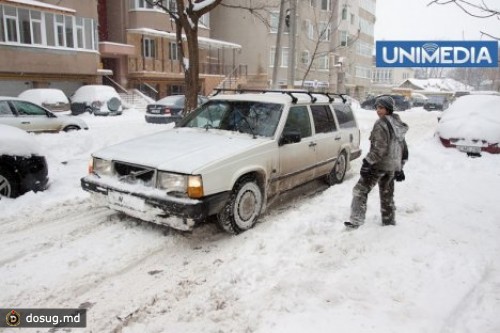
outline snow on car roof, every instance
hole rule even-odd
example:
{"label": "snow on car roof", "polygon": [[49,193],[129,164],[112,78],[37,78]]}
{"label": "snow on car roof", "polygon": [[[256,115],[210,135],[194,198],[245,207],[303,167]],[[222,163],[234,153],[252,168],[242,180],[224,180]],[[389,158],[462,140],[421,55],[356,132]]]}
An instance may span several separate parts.
{"label": "snow on car roof", "polygon": [[50,88],[38,88],[34,89],[29,89],[24,91],[18,95],[19,98],[27,100],[40,105],[44,103],[50,104],[65,103],[69,103],[68,99],[62,90]]}
{"label": "snow on car roof", "polygon": [[439,122],[437,130],[440,136],[444,138],[462,138],[486,140],[491,143],[500,142],[500,110],[498,106],[500,103],[500,96],[496,95],[465,95],[457,99],[443,114]]}
{"label": "snow on car roof", "polygon": [[77,89],[72,97],[72,102],[85,102],[97,100],[107,100],[114,97],[121,99],[119,95],[113,87],[104,85],[86,85]]}
{"label": "snow on car roof", "polygon": [[37,141],[32,137],[34,136],[18,128],[6,125],[0,124],[0,155],[28,156],[30,156],[33,154],[40,154],[40,147]]}

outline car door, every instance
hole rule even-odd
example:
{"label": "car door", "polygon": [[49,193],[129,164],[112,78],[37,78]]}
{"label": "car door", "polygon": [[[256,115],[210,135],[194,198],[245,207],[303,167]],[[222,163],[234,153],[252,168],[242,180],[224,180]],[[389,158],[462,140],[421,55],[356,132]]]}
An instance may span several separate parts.
{"label": "car door", "polygon": [[300,142],[286,143],[279,146],[279,164],[278,187],[280,191],[288,190],[313,179],[315,175],[316,149],[316,144],[312,135],[311,119],[309,111],[306,106],[292,106],[289,111],[285,125],[282,133],[293,131],[300,133]]}
{"label": "car door", "polygon": [[8,125],[16,127],[21,128],[21,122],[18,118],[14,111],[6,100],[2,100],[4,101],[0,101],[0,124]]}
{"label": "car door", "polygon": [[311,112],[313,119],[315,132],[314,135],[314,141],[316,144],[316,163],[315,177],[327,174],[333,169],[336,159],[341,151],[341,134],[338,130],[329,105],[311,105]]}
{"label": "car door", "polygon": [[23,101],[14,100],[10,102],[15,108],[18,114],[18,118],[20,123],[20,128],[31,132],[58,131],[62,128],[59,120],[48,111],[36,105],[29,102]]}

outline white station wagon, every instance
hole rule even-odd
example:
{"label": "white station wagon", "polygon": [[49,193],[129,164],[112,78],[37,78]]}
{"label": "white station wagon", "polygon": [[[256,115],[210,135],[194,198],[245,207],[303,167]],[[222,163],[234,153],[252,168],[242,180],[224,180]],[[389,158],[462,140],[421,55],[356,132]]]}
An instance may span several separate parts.
{"label": "white station wagon", "polygon": [[320,177],[330,185],[342,182],[352,160],[360,156],[360,133],[353,113],[344,96],[327,93],[312,93],[301,91],[241,91],[237,94],[230,94],[226,89],[222,95],[219,91],[206,103],[187,115],[174,128],[105,148],[93,154],[89,168],[89,175],[81,179],[82,188],[91,193],[94,198],[112,208],[143,220],[183,230],[189,230],[209,216],[216,215],[218,223],[227,232],[236,234],[253,227],[259,216],[266,208],[269,199],[283,192]]}

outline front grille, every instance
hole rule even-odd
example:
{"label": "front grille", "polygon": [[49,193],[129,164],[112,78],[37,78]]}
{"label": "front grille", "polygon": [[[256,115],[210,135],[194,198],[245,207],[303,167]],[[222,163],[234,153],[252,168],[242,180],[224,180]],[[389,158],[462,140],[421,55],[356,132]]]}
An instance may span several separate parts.
{"label": "front grille", "polygon": [[154,186],[155,174],[155,169],[148,167],[138,165],[114,161],[114,169],[120,180],[129,183],[136,183],[141,182],[148,186]]}

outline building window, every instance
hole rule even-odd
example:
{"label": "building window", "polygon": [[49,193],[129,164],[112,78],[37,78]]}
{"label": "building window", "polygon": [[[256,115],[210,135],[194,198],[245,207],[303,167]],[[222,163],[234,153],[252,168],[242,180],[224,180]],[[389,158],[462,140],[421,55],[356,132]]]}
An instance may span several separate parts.
{"label": "building window", "polygon": [[326,22],[320,22],[319,26],[319,30],[318,32],[320,36],[319,35],[319,40],[322,41],[329,41],[330,39],[331,30],[330,25]]}
{"label": "building window", "polygon": [[155,58],[156,56],[156,49],[155,40],[150,38],[144,37],[142,41],[142,53],[143,57],[148,58]]}
{"label": "building window", "polygon": [[75,21],[76,29],[76,47],[82,49],[84,48],[84,29],[83,18],[77,17]]}
{"label": "building window", "polygon": [[5,38],[4,33],[5,35],[4,26],[3,7],[1,4],[0,6],[0,42],[4,42],[5,40]]}
{"label": "building window", "polygon": [[57,15],[55,16],[56,28],[56,45],[62,47],[66,46],[65,45],[65,41],[64,40],[65,36],[64,29],[64,16],[62,15]]}
{"label": "building window", "polygon": [[205,13],[207,14],[202,15],[199,20],[199,23],[203,25],[204,27],[209,28],[210,26],[210,17],[209,13]]}
{"label": "building window", "polygon": [[313,38],[314,40],[314,27],[310,20],[309,19],[305,19],[303,22],[303,29],[306,33],[308,38],[312,40]]}
{"label": "building window", "polygon": [[329,68],[329,56],[327,55],[323,55],[318,58],[318,69],[323,70],[328,70]]}
{"label": "building window", "polygon": [[169,59],[172,60],[176,61],[180,59],[180,51],[178,46],[176,42],[170,42],[169,45]]}
{"label": "building window", "polygon": [[18,42],[17,17],[17,12],[16,8],[12,7],[5,6],[4,9],[4,21],[6,33],[6,41],[9,42]]}
{"label": "building window", "polygon": [[340,31],[339,35],[340,39],[340,45],[343,46],[347,46],[348,42],[348,35],[347,31]]}
{"label": "building window", "polygon": [[65,35],[66,47],[73,48],[74,46],[73,26],[73,17],[71,16],[64,16],[65,22]]}
{"label": "building window", "polygon": [[31,21],[32,43],[35,44],[39,45],[43,44],[42,33],[42,13],[39,11],[30,10],[30,15]]}
{"label": "building window", "polygon": [[347,7],[344,7],[342,10],[342,20],[346,20],[347,18]]}
{"label": "building window", "polygon": [[305,50],[301,52],[301,63],[304,65],[308,65],[310,62],[310,52],[307,50]]}
{"label": "building window", "polygon": [[[286,68],[287,66],[288,68],[288,59],[289,49],[285,47],[283,47],[281,51],[281,62],[280,67]],[[274,66],[275,52],[276,48],[274,47],[272,47],[270,53],[270,61],[269,66],[272,67]]]}
{"label": "building window", "polygon": [[330,9],[330,0],[321,0],[321,10],[329,11]]}

